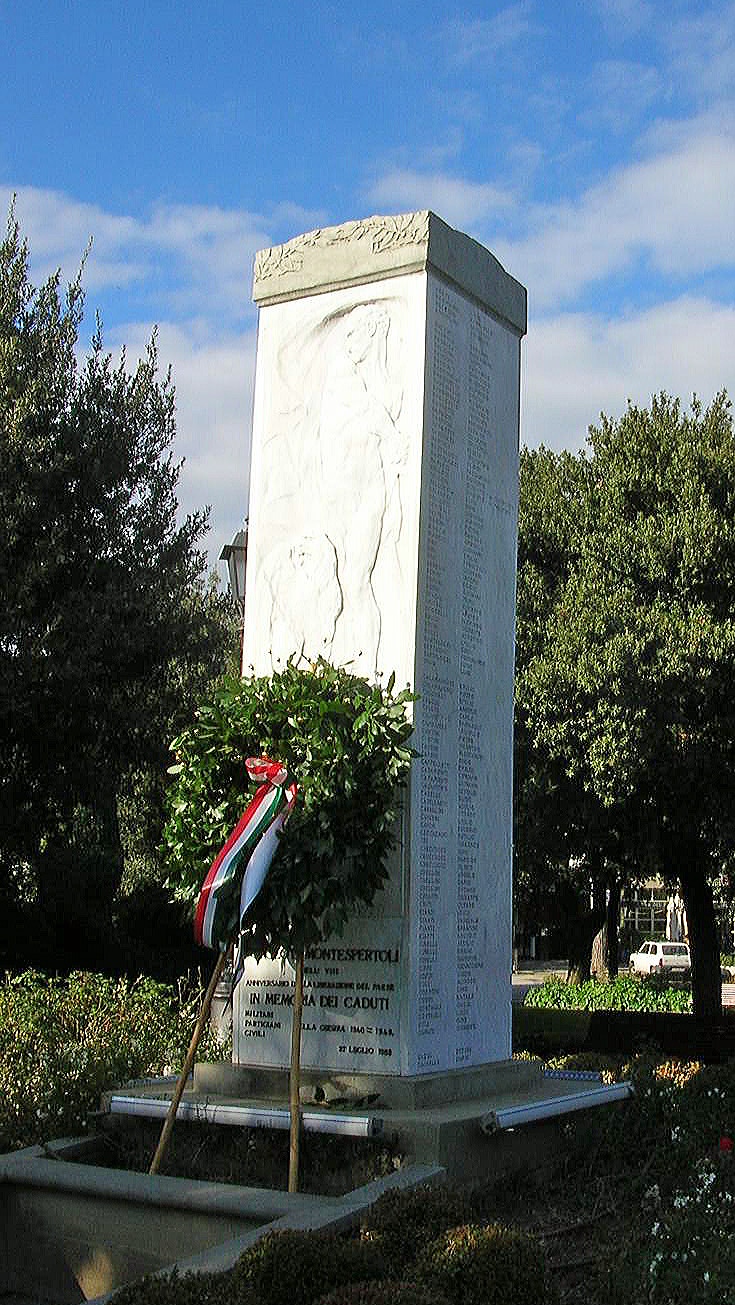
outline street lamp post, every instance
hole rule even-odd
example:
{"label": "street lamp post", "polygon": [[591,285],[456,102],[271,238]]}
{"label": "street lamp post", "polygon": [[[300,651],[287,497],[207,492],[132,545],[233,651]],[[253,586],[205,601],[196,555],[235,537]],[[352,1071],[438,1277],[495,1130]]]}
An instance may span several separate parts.
{"label": "street lamp post", "polygon": [[237,531],[231,543],[223,546],[219,559],[226,562],[228,566],[231,592],[239,604],[242,616],[244,616],[245,590],[245,580],[248,536],[248,524],[246,520],[243,528]]}

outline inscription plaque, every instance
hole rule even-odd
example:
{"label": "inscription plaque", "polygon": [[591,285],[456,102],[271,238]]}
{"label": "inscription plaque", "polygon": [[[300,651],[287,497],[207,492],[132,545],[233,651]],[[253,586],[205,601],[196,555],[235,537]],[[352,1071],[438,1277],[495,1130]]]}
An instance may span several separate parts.
{"label": "inscription plaque", "polygon": [[[307,1068],[329,1065],[336,1070],[394,1074],[400,1072],[401,920],[383,917],[379,922],[363,922],[362,938],[356,940],[357,929],[353,926],[350,944],[343,938],[306,953],[304,968],[304,997],[301,1062]],[[266,959],[257,964],[250,962],[239,986],[234,1055],[235,1061],[282,1067],[290,1062],[291,1015],[295,974],[289,964]]]}

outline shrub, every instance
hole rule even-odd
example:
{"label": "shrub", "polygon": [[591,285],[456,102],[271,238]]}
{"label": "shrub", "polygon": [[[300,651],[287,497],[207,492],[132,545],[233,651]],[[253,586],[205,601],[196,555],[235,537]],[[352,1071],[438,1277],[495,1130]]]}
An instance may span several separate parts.
{"label": "shrub", "polygon": [[319,1300],[318,1305],[449,1305],[448,1301],[433,1287],[409,1281],[398,1283],[392,1280],[380,1280],[373,1282],[363,1282],[338,1288]]}
{"label": "shrub", "polygon": [[495,1224],[484,1226],[467,1224],[444,1232],[426,1248],[416,1265],[417,1279],[429,1287],[434,1286],[455,1305],[485,1305],[492,1299],[501,1299],[505,1305],[537,1305],[550,1299],[546,1256],[540,1244],[525,1233]]}
{"label": "shrub", "polygon": [[414,1261],[428,1243],[445,1230],[472,1217],[472,1203],[468,1192],[445,1184],[419,1185],[408,1190],[392,1189],[384,1193],[369,1210],[363,1222],[364,1237],[380,1247],[393,1274],[399,1275]]}
{"label": "shrub", "polygon": [[675,984],[657,976],[647,977],[619,976],[612,983],[601,983],[591,980],[583,984],[569,984],[556,977],[548,979],[545,983],[531,988],[525,997],[524,1006],[536,1008],[595,1010],[621,1010],[651,1012],[687,1013],[692,1009],[691,986],[683,983]]}
{"label": "shrub", "polygon": [[667,1199],[661,1197],[658,1187],[651,1187],[643,1210],[641,1234],[627,1256],[621,1275],[621,1289],[626,1292],[626,1299],[646,1300],[654,1305],[735,1305],[735,1177],[730,1153],[721,1158],[711,1154],[700,1158],[690,1169],[686,1179]]}
{"label": "shrub", "polygon": [[113,1296],[114,1305],[241,1305],[232,1293],[231,1273],[191,1273],[179,1274],[175,1268],[171,1273],[147,1276],[141,1281],[122,1288]]}
{"label": "shrub", "polygon": [[267,1234],[241,1256],[235,1270],[237,1290],[245,1289],[259,1305],[307,1305],[337,1287],[386,1276],[386,1266],[379,1247],[356,1239],[348,1239],[332,1232],[315,1232],[304,1230],[286,1230]]}
{"label": "shrub", "polygon": [[[633,1082],[633,1097],[594,1114],[594,1140],[591,1146],[583,1115],[567,1126],[572,1135],[568,1142],[567,1163],[577,1163],[580,1171],[591,1163],[595,1170],[610,1175],[624,1175],[626,1197],[634,1206],[640,1203],[645,1191],[657,1186],[664,1201],[674,1188],[686,1182],[694,1163],[704,1154],[716,1150],[721,1136],[735,1137],[735,1062],[704,1067],[696,1062],[665,1061],[656,1056],[636,1056],[622,1073]],[[573,1144],[578,1133],[578,1150]]]}
{"label": "shrub", "polygon": [[[176,992],[172,987],[144,978],[131,982],[81,971],[64,979],[51,978],[33,970],[7,977],[0,987],[0,1152],[85,1130],[88,1114],[99,1107],[100,1094],[130,1078],[173,1072],[183,1061],[201,999],[199,992]],[[222,1058],[224,1046],[210,1030],[200,1045],[200,1059]]]}

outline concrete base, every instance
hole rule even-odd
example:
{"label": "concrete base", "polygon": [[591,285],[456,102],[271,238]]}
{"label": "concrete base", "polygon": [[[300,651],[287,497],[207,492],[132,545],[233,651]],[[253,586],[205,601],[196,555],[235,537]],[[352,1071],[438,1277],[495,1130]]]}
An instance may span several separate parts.
{"label": "concrete base", "polygon": [[[180,1271],[226,1269],[269,1228],[347,1227],[357,1221],[386,1188],[449,1178],[468,1181],[490,1180],[510,1171],[541,1171],[563,1148],[562,1124],[568,1112],[586,1109],[589,1121],[595,1120],[589,1107],[606,1103],[622,1085],[606,1089],[589,1077],[545,1076],[540,1061],[514,1061],[415,1081],[351,1075],[349,1082],[322,1074],[304,1085],[305,1114],[319,1113],[334,1123],[334,1112],[312,1100],[317,1086],[330,1095],[367,1097],[384,1087],[393,1097],[425,1102],[412,1108],[390,1107],[378,1100],[362,1110],[339,1104],[340,1117],[369,1118],[385,1136],[396,1140],[406,1160],[399,1171],[340,1197],[330,1198],[132,1173],[74,1163],[95,1140],[56,1143],[0,1157],[0,1298],[68,1303],[92,1299],[146,1273],[176,1264]],[[201,1119],[216,1118],[218,1107],[231,1105],[259,1110],[287,1106],[287,1095],[245,1096],[210,1090],[246,1086],[242,1072],[233,1079],[231,1065],[201,1066],[183,1099],[195,1107]],[[170,1101],[176,1081],[165,1077],[125,1086],[125,1098],[137,1105]],[[272,1078],[265,1086],[274,1095],[284,1083]],[[507,1126],[517,1118],[524,1127]]]}
{"label": "concrete base", "polygon": [[[341,1115],[370,1121],[369,1132],[390,1139],[410,1162],[442,1167],[452,1180],[486,1180],[518,1167],[543,1165],[557,1146],[559,1135],[558,1119],[573,1111],[595,1108],[626,1095],[630,1085],[602,1086],[596,1076],[546,1076],[541,1061],[521,1060],[501,1062],[472,1070],[413,1079],[305,1072],[300,1101],[305,1113],[329,1119],[331,1102]],[[264,1072],[226,1063],[196,1066],[193,1083],[182,1099],[196,1108],[199,1119],[217,1122],[218,1107],[237,1106],[250,1110],[288,1109],[288,1074],[280,1071]],[[164,1080],[125,1090],[126,1095],[171,1099],[172,1083]],[[325,1095],[314,1100],[317,1088]]]}
{"label": "concrete base", "polygon": [[0,1157],[0,1300],[68,1305],[107,1300],[107,1293],[139,1279],[143,1274],[177,1268],[180,1273],[231,1269],[245,1249],[269,1230],[343,1228],[356,1224],[385,1189],[444,1179],[441,1169],[425,1166],[410,1167],[337,1198],[201,1182],[113,1170],[76,1162],[95,1148],[96,1138],[58,1141]]}
{"label": "concrete base", "polygon": [[[415,1111],[482,1099],[508,1093],[522,1093],[538,1084],[541,1073],[540,1062],[506,1060],[481,1066],[413,1077],[364,1073],[347,1074],[329,1070],[303,1069],[301,1075],[301,1096],[303,1103],[347,1098],[352,1101],[377,1097],[372,1113],[388,1110]],[[196,1093],[237,1098],[261,1098],[268,1101],[289,1100],[289,1073],[287,1069],[267,1068],[221,1062],[212,1064],[196,1064],[194,1071],[194,1089]]]}

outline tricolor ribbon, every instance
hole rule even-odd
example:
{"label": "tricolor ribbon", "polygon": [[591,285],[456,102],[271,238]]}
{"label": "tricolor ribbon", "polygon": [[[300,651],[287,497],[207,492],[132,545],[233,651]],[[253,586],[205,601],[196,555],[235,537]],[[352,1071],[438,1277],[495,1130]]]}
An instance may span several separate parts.
{"label": "tricolor ribbon", "polygon": [[238,934],[242,935],[244,916],[261,889],[277,847],[279,834],[294,805],[297,787],[293,781],[289,783],[286,769],[279,763],[263,757],[249,759],[245,762],[250,779],[262,782],[238,823],[213,861],[202,887],[196,908],[194,926],[195,939],[199,944],[222,951],[227,949]]}

